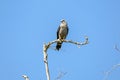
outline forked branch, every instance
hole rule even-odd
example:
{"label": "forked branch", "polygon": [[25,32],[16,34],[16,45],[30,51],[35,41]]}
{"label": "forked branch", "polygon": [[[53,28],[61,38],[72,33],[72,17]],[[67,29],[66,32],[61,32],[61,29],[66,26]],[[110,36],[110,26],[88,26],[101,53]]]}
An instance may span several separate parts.
{"label": "forked branch", "polygon": [[[46,72],[47,80],[50,80],[50,76],[48,64],[48,56],[47,51],[50,46],[54,43],[60,42],[59,38],[58,40],[56,40],[52,41],[47,44],[45,44],[43,45],[43,49],[44,61]],[[70,40],[62,40],[62,42],[65,42],[75,44],[79,46],[85,45],[88,44],[88,37],[85,37],[85,41],[83,42],[77,42]]]}

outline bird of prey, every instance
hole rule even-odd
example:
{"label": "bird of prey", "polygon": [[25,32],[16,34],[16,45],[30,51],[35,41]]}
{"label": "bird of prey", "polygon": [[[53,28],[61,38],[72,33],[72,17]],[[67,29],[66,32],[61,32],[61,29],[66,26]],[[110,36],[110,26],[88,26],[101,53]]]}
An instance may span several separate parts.
{"label": "bird of prey", "polygon": [[59,41],[61,42],[57,42],[56,49],[57,50],[59,51],[60,47],[61,49],[62,44],[62,40],[66,39],[69,29],[68,28],[67,22],[63,19],[62,21],[61,19],[61,23],[59,27],[58,26],[57,35],[57,39],[61,40]]}

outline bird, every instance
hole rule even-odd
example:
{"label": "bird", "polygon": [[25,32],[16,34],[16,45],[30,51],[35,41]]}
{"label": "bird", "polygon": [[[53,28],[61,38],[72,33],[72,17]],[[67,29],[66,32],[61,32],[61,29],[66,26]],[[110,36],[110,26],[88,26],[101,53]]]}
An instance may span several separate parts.
{"label": "bird", "polygon": [[67,22],[63,19],[62,19],[60,24],[57,30],[57,39],[60,41],[57,42],[56,49],[56,50],[60,51],[59,50],[61,47],[63,42],[61,41],[65,39],[66,39],[66,38],[68,34],[69,30]]}

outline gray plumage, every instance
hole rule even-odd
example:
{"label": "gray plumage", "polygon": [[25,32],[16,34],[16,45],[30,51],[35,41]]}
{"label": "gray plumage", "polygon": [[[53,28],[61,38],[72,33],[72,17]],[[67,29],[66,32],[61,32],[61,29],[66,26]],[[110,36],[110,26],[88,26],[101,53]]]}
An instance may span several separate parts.
{"label": "gray plumage", "polygon": [[61,42],[57,42],[56,49],[59,50],[60,49],[62,45],[62,40],[65,39],[66,39],[69,29],[68,28],[67,22],[65,20],[61,20],[61,23],[57,31],[57,40],[58,38]]}

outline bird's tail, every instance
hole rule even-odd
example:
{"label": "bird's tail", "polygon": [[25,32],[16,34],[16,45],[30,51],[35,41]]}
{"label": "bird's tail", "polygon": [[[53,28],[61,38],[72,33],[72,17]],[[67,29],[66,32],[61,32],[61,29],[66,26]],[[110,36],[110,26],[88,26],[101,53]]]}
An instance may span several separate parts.
{"label": "bird's tail", "polygon": [[57,42],[56,49],[57,50],[59,51],[60,47],[61,49],[62,43],[63,42]]}

